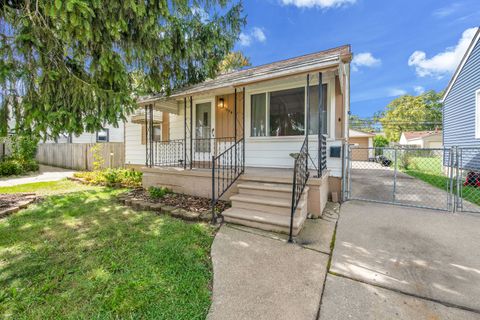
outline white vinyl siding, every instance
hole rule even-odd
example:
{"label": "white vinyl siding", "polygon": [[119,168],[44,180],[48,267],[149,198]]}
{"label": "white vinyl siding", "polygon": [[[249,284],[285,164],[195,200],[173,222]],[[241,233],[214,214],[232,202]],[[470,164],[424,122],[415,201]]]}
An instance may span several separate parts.
{"label": "white vinyl siding", "polygon": [[[251,96],[255,94],[305,86],[305,76],[297,80],[287,79],[247,87],[245,94],[245,162],[246,166],[289,168],[293,168],[293,159],[289,154],[298,152],[305,137],[304,135],[298,136],[251,136]],[[327,84],[327,112],[328,116],[327,123],[327,131],[329,135],[327,142],[327,167],[331,172],[331,176],[340,177],[342,165],[341,158],[330,158],[330,146],[342,146],[342,139],[336,140],[334,127],[335,123],[335,79],[333,73],[326,73],[323,78],[323,84]],[[126,164],[145,164],[145,145],[141,145],[141,125],[126,123]],[[169,114],[170,126],[170,140],[184,139],[184,107],[183,100],[178,102],[178,114]],[[309,135],[309,149],[314,162],[317,163],[317,134]],[[193,98],[193,105],[203,102],[210,101],[214,102],[215,96],[204,96],[200,99]],[[190,104],[187,99],[187,127],[190,127]],[[187,129],[187,151],[189,146],[190,129]],[[212,124],[215,124],[215,114],[213,114]],[[314,80],[309,83],[313,86],[317,84]],[[195,108],[193,114],[195,118]]]}
{"label": "white vinyl siding", "polygon": [[145,146],[142,142],[142,125],[137,123],[133,123],[129,120],[125,122],[125,163],[130,164],[145,165]]}

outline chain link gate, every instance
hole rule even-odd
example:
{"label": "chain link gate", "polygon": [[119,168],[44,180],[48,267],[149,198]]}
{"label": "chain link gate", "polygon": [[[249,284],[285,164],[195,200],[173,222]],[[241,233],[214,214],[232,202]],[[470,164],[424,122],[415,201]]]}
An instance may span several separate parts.
{"label": "chain link gate", "polygon": [[457,153],[455,148],[446,149],[440,148],[364,148],[349,145],[345,155],[347,160],[344,175],[344,200],[360,200],[449,211],[454,211],[457,204],[455,200],[458,180],[455,179],[456,173],[455,161]]}
{"label": "chain link gate", "polygon": [[455,150],[455,181],[454,192],[456,201],[455,202],[455,211],[475,213],[480,213],[480,148],[457,147]]}

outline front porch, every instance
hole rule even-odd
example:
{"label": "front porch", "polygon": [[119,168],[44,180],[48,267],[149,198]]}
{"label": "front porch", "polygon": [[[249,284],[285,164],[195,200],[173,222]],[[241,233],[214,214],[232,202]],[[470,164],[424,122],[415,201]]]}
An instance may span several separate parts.
{"label": "front porch", "polygon": [[[222,168],[215,172],[224,179],[216,180],[212,169],[202,168],[185,169],[177,167],[144,167],[143,184],[145,188],[152,186],[167,186],[175,192],[209,198],[215,198],[219,195],[216,190],[227,190],[220,196],[221,200],[232,200],[232,208],[224,212],[223,216],[226,221],[285,233],[289,233],[292,203],[292,193],[294,193],[294,170],[285,168],[244,167],[244,171],[238,178],[233,180],[225,175],[220,174]],[[320,177],[316,176],[317,172],[311,169],[304,191],[301,195],[301,200],[294,213],[293,236],[300,231],[307,214],[317,218],[321,215],[328,199],[329,187],[328,181],[329,171],[325,169]],[[216,181],[215,188],[212,188],[212,181]],[[227,182],[231,187],[226,188]]]}
{"label": "front porch", "polygon": [[[345,121],[348,116],[348,91],[349,63],[351,56],[349,47],[339,47],[334,49],[220,76],[178,91],[168,97],[156,96],[145,97],[139,103],[139,107],[144,109],[145,119],[142,131],[145,142],[145,161],[143,186],[167,186],[176,192],[210,198],[212,202],[212,216],[216,219],[215,204],[218,200],[231,200],[232,207],[221,214],[226,221],[293,234],[299,232],[308,214],[320,216],[327,200],[329,191],[328,180],[331,175],[337,179],[342,175],[341,147],[347,137]],[[159,130],[153,122],[155,110],[171,116],[164,117]],[[155,130],[162,133],[160,141],[155,138]]]}

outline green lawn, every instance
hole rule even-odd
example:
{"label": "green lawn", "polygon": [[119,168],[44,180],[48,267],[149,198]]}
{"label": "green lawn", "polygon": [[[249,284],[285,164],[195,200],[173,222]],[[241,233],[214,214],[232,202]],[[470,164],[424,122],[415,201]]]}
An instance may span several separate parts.
{"label": "green lawn", "polygon": [[[120,191],[96,187],[94,189],[47,197],[43,202],[4,219],[0,219],[0,318],[15,319],[204,319],[210,307],[212,271],[209,255],[214,232],[209,225],[188,223],[165,216],[160,216],[150,212],[136,212],[115,202],[114,195]],[[32,187],[24,186],[0,190],[0,192],[15,191],[29,192],[33,190],[47,193],[39,183]],[[59,182],[46,185],[58,187],[71,182]]]}
{"label": "green lawn", "polygon": [[79,191],[94,190],[102,190],[102,188],[100,187],[85,185],[65,179],[61,180],[48,182],[39,182],[19,185],[15,186],[7,187],[0,187],[0,193],[13,193],[30,192],[34,192],[40,195],[49,195],[66,193]]}
{"label": "green lawn", "polygon": [[[447,185],[450,181],[450,178],[444,175],[443,170],[442,157],[410,157],[410,164],[407,169],[402,169],[402,171],[427,183],[443,190],[447,190]],[[476,188],[462,185],[462,194],[462,198],[474,204],[480,205],[480,188]],[[453,189],[456,194],[456,181],[453,184]],[[460,182],[463,184],[463,181]]]}

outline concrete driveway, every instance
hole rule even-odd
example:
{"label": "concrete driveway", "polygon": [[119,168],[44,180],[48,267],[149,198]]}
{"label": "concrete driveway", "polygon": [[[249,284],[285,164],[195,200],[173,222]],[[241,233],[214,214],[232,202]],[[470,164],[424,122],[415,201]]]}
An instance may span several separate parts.
{"label": "concrete driveway", "polygon": [[[353,313],[353,318],[384,319],[480,319],[480,216],[475,216],[357,201],[350,201],[342,205],[337,230],[332,262],[326,285],[321,311],[322,319],[342,319],[341,315],[333,317],[335,297],[348,298],[349,309],[337,307],[337,311],[344,309],[343,317]],[[380,317],[386,313],[390,312],[392,316]],[[364,317],[360,315],[370,313],[371,317]]]}
{"label": "concrete driveway", "polygon": [[39,171],[26,176],[21,176],[4,178],[0,179],[0,187],[13,186],[23,184],[39,182],[55,181],[64,179],[65,178],[73,176],[74,172],[73,170],[43,165],[39,165]]}
{"label": "concrete driveway", "polygon": [[[394,180],[395,173],[393,168],[381,166],[380,163],[359,161],[352,161],[351,176],[351,199],[362,199],[386,202],[393,202],[393,196],[394,182],[396,179],[395,192],[395,203],[411,206],[415,206],[446,210],[451,210],[450,202],[452,201],[446,184],[443,188],[437,188],[419,179],[398,171]],[[480,207],[465,200],[463,202],[464,209],[473,212],[480,212]]]}

